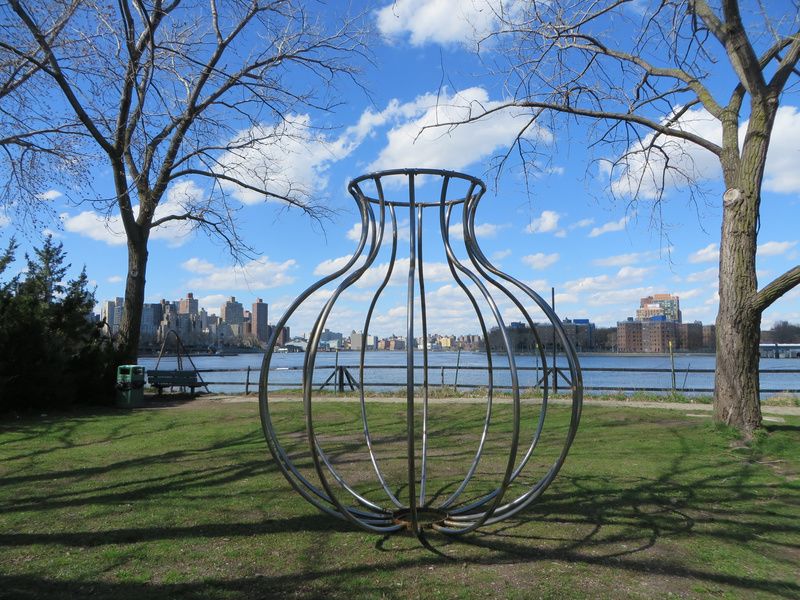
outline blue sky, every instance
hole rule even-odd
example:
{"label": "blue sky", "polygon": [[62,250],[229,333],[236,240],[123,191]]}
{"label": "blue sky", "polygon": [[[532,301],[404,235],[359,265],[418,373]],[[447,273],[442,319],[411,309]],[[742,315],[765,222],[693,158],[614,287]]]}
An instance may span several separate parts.
{"label": "blue sky", "polygon": [[[605,327],[634,314],[640,296],[667,291],[680,296],[685,321],[713,323],[717,308],[717,265],[722,185],[716,159],[703,151],[685,147],[708,194],[694,204],[678,186],[670,186],[658,225],[646,204],[632,210],[626,201],[629,183],[592,166],[587,147],[591,135],[577,126],[566,131],[543,128],[531,132],[549,153],[527,194],[520,164],[511,162],[496,181],[491,159],[504,152],[519,128],[520,119],[508,113],[454,130],[432,129],[420,134],[421,128],[439,118],[463,115],[463,106],[479,101],[486,108],[503,100],[503,80],[490,76],[465,41],[477,29],[492,26],[490,11],[476,11],[484,1],[405,0],[386,5],[369,14],[378,34],[372,47],[375,65],[364,65],[362,79],[370,93],[345,84],[340,90],[342,104],[331,114],[294,114],[295,127],[309,126],[324,128],[286,145],[275,159],[286,179],[300,182],[337,213],[322,228],[300,213],[240,192],[242,235],[261,255],[237,268],[220,245],[175,224],[153,231],[145,300],[178,299],[193,291],[203,307],[214,314],[229,295],[248,305],[258,297],[269,303],[272,322],[301,290],[345,260],[356,248],[358,213],[345,185],[352,177],[381,168],[430,167],[460,170],[485,179],[490,185],[477,214],[479,245],[496,264],[549,298],[551,285],[556,288],[558,313],[563,317],[588,318]],[[765,179],[757,268],[760,281],[765,283],[799,262],[800,250],[797,215],[800,204],[800,97],[787,94],[777,121]],[[120,226],[113,215],[109,221],[88,206],[68,203],[68,191],[55,187],[45,196],[61,219],[47,228],[62,242],[76,268],[85,264],[99,301],[123,295],[127,255]],[[442,257],[431,253],[429,291],[436,332],[457,334],[478,332],[464,299],[440,269]],[[404,333],[405,325],[399,309],[405,305],[405,288],[397,281],[381,303],[373,332],[383,335]],[[360,328],[357,318],[370,289],[364,285],[343,298],[331,316],[330,328],[346,332]],[[796,289],[764,313],[765,328],[780,318],[800,323],[800,294]],[[183,194],[203,194],[202,181],[185,180],[168,191],[165,210]],[[700,112],[689,112],[686,125],[714,137],[715,125]],[[293,331],[307,331],[322,294],[292,322]],[[17,232],[12,218],[0,215],[0,241]],[[99,169],[93,176],[100,192],[109,174]],[[24,249],[36,241],[36,233],[22,240]],[[612,203],[607,190],[613,187],[620,199]]]}

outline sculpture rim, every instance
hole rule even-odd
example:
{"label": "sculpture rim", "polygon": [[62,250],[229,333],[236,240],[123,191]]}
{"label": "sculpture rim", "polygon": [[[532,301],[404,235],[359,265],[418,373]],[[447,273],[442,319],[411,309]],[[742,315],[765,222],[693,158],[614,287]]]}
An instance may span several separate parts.
{"label": "sculpture rim", "polygon": [[[478,201],[485,193],[487,189],[486,183],[481,179],[463,172],[453,170],[430,168],[401,168],[374,171],[354,178],[348,183],[347,189],[357,201],[364,200],[371,204],[407,208],[412,206],[420,208],[428,208],[439,207],[443,204],[447,207],[463,204],[469,200]],[[469,182],[471,186],[469,193],[463,197],[447,200],[440,199],[435,201],[416,201],[412,203],[407,201],[381,199],[368,195],[360,188],[360,184],[370,180],[377,181],[396,176],[435,176],[450,179],[456,179]]]}

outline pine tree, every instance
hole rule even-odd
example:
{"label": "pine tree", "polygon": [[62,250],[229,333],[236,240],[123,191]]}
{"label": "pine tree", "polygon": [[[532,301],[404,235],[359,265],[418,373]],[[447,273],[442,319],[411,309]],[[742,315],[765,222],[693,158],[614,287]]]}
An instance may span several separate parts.
{"label": "pine tree", "polygon": [[[96,302],[84,268],[76,279],[66,280],[71,265],[66,262],[66,254],[61,243],[55,243],[49,235],[41,248],[36,248],[32,256],[26,255],[27,271],[0,284],[0,412],[48,407],[65,407],[74,403],[107,402],[113,398],[112,387],[115,358],[109,343],[102,337],[100,327],[88,319]],[[17,245],[13,240],[0,258],[0,278],[14,261]]]}

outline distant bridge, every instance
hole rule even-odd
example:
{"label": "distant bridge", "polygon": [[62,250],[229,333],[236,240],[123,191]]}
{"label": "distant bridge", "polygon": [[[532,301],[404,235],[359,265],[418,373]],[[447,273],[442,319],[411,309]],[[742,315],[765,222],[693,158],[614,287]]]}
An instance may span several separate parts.
{"label": "distant bridge", "polygon": [[761,358],[800,358],[800,343],[762,343],[759,347]]}

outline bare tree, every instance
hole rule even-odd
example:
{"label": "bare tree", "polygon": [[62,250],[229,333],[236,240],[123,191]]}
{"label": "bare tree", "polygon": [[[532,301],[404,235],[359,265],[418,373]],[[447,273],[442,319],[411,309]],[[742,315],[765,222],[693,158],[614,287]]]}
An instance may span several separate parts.
{"label": "bare tree", "polygon": [[[41,197],[48,188],[56,183],[73,183],[86,181],[82,176],[82,133],[74,116],[56,107],[49,100],[49,82],[42,68],[43,53],[24,26],[15,19],[8,5],[4,2],[0,7],[0,209],[14,214],[19,221],[39,224],[46,221],[41,213],[48,213],[48,205]],[[72,42],[63,32],[77,10],[80,0],[56,0],[36,7],[36,18],[49,45],[62,51]]]}
{"label": "bare tree", "polygon": [[[714,402],[714,418],[750,434],[762,424],[759,400],[759,340],[761,312],[800,282],[800,264],[758,289],[755,266],[762,182],[770,140],[780,102],[796,75],[800,49],[800,19],[797,2],[771,3],[753,0],[744,19],[738,0],[568,0],[564,2],[505,2],[496,10],[500,28],[482,41],[486,62],[505,74],[511,100],[489,111],[477,106],[468,120],[443,125],[457,126],[506,109],[530,114],[513,145],[526,158],[537,151],[536,140],[525,132],[547,118],[564,124],[579,119],[589,124],[594,146],[619,157],[604,164],[612,179],[611,192],[641,201],[651,200],[657,215],[665,190],[677,186],[692,194],[698,173],[693,159],[701,148],[719,161],[725,186],[719,260],[719,310],[716,323],[717,349]],[[714,134],[692,122],[702,116],[713,123]],[[745,130],[740,144],[740,126]]]}
{"label": "bare tree", "polygon": [[[84,0],[69,20],[66,36],[80,42],[59,48],[50,41],[50,26],[38,18],[48,0],[7,0],[18,27],[24,27],[29,39],[17,49],[49,79],[51,92],[57,93],[93,146],[94,153],[110,170],[116,195],[108,200],[92,199],[99,207],[119,212],[127,240],[128,264],[120,345],[130,359],[136,358],[148,256],[148,241],[154,228],[179,222],[203,230],[224,243],[235,258],[247,256],[252,250],[237,232],[236,214],[240,205],[235,196],[245,193],[299,208],[316,220],[325,215],[325,208],[311,201],[307,191],[283,180],[270,164],[288,137],[304,135],[293,111],[329,108],[327,91],[338,76],[353,76],[353,58],[365,49],[355,20],[345,20],[330,31],[306,14],[305,3],[292,0],[108,0]],[[168,190],[183,191],[169,198]]]}

